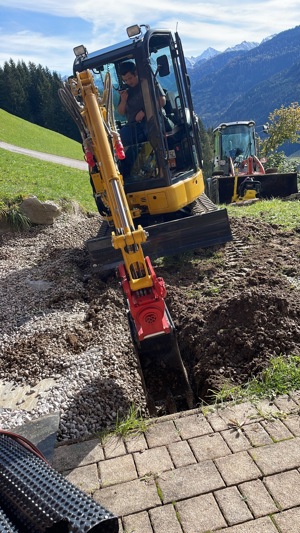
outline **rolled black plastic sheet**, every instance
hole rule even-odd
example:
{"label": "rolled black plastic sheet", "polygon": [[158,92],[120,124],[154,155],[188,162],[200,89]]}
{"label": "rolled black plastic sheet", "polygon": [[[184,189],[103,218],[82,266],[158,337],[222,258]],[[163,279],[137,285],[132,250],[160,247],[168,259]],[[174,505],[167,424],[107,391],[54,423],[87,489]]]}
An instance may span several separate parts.
{"label": "rolled black plastic sheet", "polygon": [[5,514],[3,511],[3,510],[0,509],[0,533],[18,533],[19,530],[17,529],[11,521]]}
{"label": "rolled black plastic sheet", "polygon": [[0,508],[2,512],[0,516],[0,533],[12,533],[16,532],[28,533],[119,533],[118,518],[72,484],[46,462],[16,441],[7,435],[0,435]]}

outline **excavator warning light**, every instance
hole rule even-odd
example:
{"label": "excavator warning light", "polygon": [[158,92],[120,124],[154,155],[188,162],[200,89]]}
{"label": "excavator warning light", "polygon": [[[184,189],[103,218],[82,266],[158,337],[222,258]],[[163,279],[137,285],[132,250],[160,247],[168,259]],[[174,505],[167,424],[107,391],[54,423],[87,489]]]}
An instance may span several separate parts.
{"label": "excavator warning light", "polygon": [[75,47],[74,48],[73,50],[76,57],[86,57],[88,53],[87,50],[84,45],[79,45]]}

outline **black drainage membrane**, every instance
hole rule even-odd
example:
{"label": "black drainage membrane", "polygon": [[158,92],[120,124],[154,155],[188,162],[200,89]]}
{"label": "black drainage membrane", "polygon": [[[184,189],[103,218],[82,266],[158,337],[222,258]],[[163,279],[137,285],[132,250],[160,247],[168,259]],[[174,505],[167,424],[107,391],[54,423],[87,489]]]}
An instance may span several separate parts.
{"label": "black drainage membrane", "polygon": [[0,533],[88,533],[119,533],[118,518],[68,481],[42,458],[33,453],[17,441],[7,435],[0,435]]}

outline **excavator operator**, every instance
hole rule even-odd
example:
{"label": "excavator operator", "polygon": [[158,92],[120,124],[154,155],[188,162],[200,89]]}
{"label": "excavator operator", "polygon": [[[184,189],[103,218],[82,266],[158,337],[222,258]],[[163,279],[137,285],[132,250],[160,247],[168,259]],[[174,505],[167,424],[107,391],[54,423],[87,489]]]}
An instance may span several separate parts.
{"label": "excavator operator", "polygon": [[[119,69],[123,81],[126,86],[119,91],[120,99],[117,108],[118,113],[123,116],[126,116],[127,122],[120,130],[120,135],[126,156],[125,160],[122,161],[122,172],[124,177],[129,174],[135,159],[135,150],[133,147],[148,140],[146,117],[144,109],[144,102],[139,79],[137,72],[135,63],[132,61],[126,61],[120,64]],[[166,98],[161,87],[157,85],[157,100],[160,108],[164,107],[166,103]]]}

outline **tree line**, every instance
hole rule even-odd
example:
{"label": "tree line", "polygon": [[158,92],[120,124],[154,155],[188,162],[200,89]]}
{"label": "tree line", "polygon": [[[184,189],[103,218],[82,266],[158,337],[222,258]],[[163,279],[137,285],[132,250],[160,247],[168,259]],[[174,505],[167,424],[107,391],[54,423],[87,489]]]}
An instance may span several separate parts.
{"label": "tree line", "polygon": [[81,140],[77,127],[62,104],[58,96],[58,90],[62,83],[62,79],[59,74],[39,65],[29,62],[28,65],[23,61],[16,63],[11,59],[0,68],[0,107],[11,114],[30,122],[59,133],[77,141]]}

